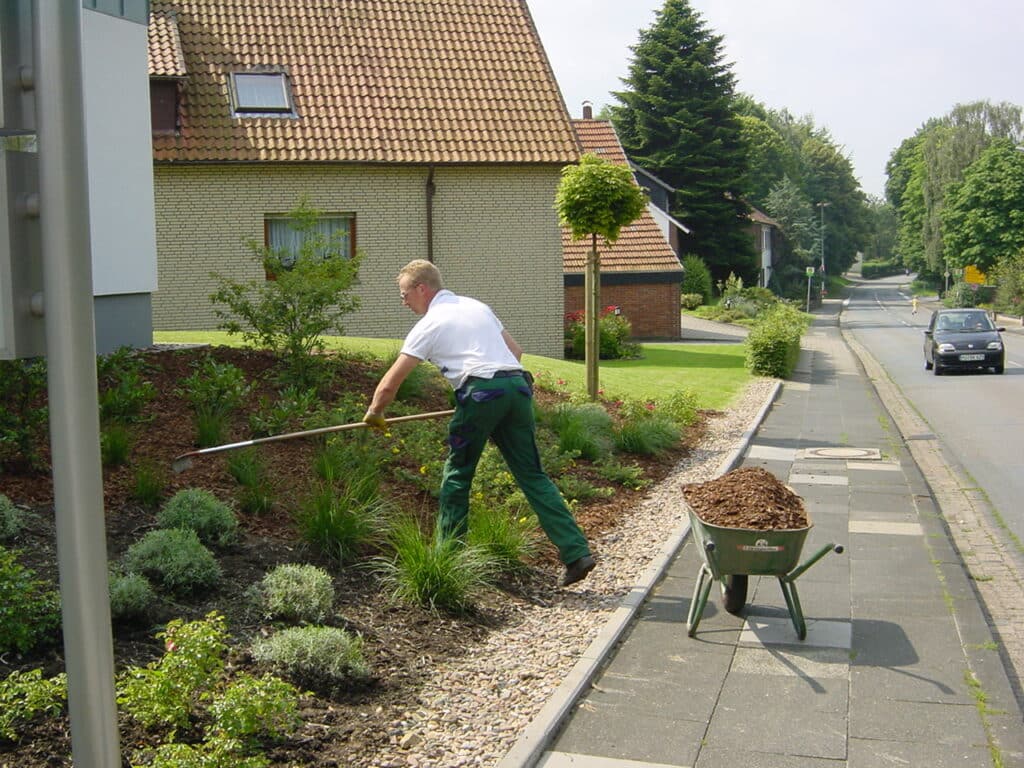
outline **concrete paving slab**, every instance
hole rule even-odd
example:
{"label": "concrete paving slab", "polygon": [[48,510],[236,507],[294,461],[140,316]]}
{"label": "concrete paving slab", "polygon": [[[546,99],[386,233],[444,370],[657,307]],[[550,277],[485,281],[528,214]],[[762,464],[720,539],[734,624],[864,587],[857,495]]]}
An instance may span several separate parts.
{"label": "concrete paving slab", "polygon": [[883,460],[880,455],[878,460],[873,462],[869,461],[847,461],[847,469],[851,472],[857,471],[876,472],[902,472],[903,466],[899,461]]}
{"label": "concrete paving slab", "polygon": [[760,459],[784,462],[792,462],[797,452],[797,449],[755,444],[751,445],[745,454],[746,458],[755,460]]}
{"label": "concrete paving slab", "polygon": [[736,651],[730,671],[734,673],[779,676],[795,676],[807,679],[848,679],[850,659],[848,651],[835,648],[789,648],[739,647]]}
{"label": "concrete paving slab", "polygon": [[555,752],[548,752],[538,764],[538,768],[689,768],[676,764],[655,763],[603,757],[592,755]]}
{"label": "concrete paving slab", "polygon": [[784,701],[791,714],[799,711],[802,716],[817,713],[839,713],[845,715],[848,706],[849,680],[842,677],[818,678],[794,675],[785,676],[752,674],[731,672],[726,680],[719,697],[718,706],[722,710],[746,708],[757,713],[763,709],[777,709],[779,702]]}
{"label": "concrete paving slab", "polygon": [[850,665],[851,698],[874,699],[881,698],[895,700],[968,705],[975,704],[965,680],[966,662],[953,662],[945,664],[929,661],[905,667],[889,667]]}
{"label": "concrete paving slab", "polygon": [[850,700],[849,723],[849,734],[851,739],[855,738],[911,742],[916,745],[929,744],[949,744],[975,746],[987,745],[987,739],[976,707],[972,704],[927,703],[923,702],[882,699],[875,697],[859,698],[855,696]]}
{"label": "concrete paving slab", "polygon": [[850,505],[851,513],[856,515],[862,511],[869,511],[875,513],[889,513],[895,516],[899,516],[909,513],[916,515],[917,511],[905,490],[899,493],[892,492],[891,488],[875,490],[862,485],[850,489]]}
{"label": "concrete paving slab", "polygon": [[794,486],[803,485],[840,486],[845,487],[848,485],[848,478],[844,475],[809,474],[801,473],[792,473],[789,477],[787,483]]}
{"label": "concrete paving slab", "polygon": [[830,758],[817,758],[787,754],[771,753],[706,747],[701,750],[695,768],[770,768],[835,768],[846,763],[840,763]]}
{"label": "concrete paving slab", "polygon": [[[637,722],[650,717],[670,717],[695,721],[709,721],[713,713],[722,680],[727,675],[726,671],[715,671],[688,667],[688,677],[648,675],[627,675],[610,669],[594,684],[578,705],[596,716],[612,721],[627,719]],[[686,690],[687,694],[684,698],[678,695],[680,690]]]}
{"label": "concrete paving slab", "polygon": [[848,525],[848,531],[852,533],[909,536],[923,536],[923,530],[920,524],[916,522],[894,522],[874,520],[851,520]]}
{"label": "concrete paving slab", "polygon": [[930,768],[978,768],[991,765],[991,758],[986,747],[982,746],[960,745],[953,747],[947,744],[889,741],[876,739],[850,738],[847,768],[879,768],[879,766],[904,766],[908,768],[923,766]]}
{"label": "concrete paving slab", "polygon": [[805,614],[806,634],[804,641],[798,638],[791,620],[787,617],[749,616],[739,639],[740,645],[755,646],[784,646],[817,647],[851,649],[851,622],[808,619]]}
{"label": "concrete paving slab", "polygon": [[591,754],[598,752],[599,756],[659,764],[686,766],[693,765],[707,728],[705,721],[689,721],[670,715],[644,717],[642,729],[630,718],[615,719],[579,706],[574,712],[573,717],[551,747],[552,752]]}
{"label": "concrete paving slab", "polygon": [[705,742],[707,747],[715,749],[796,755],[837,760],[845,759],[847,733],[846,712],[831,712],[809,711],[778,705],[778,701],[757,707],[741,701],[734,706],[718,708],[708,730]]}

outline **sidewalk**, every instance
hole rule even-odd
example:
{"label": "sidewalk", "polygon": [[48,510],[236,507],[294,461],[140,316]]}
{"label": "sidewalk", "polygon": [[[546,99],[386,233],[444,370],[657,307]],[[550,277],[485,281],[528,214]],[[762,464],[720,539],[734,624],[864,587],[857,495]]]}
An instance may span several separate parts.
{"label": "sidewalk", "polygon": [[806,640],[798,640],[775,577],[751,577],[746,608],[739,617],[725,612],[716,583],[694,638],[687,637],[686,619],[701,559],[689,536],[680,548],[667,548],[661,574],[617,644],[592,655],[590,673],[575,685],[580,697],[544,707],[552,716],[507,758],[501,765],[607,768],[819,768],[893,766],[1024,766],[1022,717],[977,598],[926,483],[855,356],[844,343],[836,320],[840,302],[827,302],[805,337],[797,373],[784,384],[744,452],[720,471],[744,464],[765,467],[803,496],[814,526],[803,548],[804,559],[829,541],[845,546],[844,554],[828,554],[796,580],[807,626]]}

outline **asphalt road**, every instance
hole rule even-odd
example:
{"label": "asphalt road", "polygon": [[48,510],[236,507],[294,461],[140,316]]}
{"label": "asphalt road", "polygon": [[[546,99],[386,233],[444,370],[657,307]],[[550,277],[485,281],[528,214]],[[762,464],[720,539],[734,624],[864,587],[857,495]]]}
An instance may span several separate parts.
{"label": "asphalt road", "polygon": [[992,506],[1019,542],[1024,540],[1024,335],[1020,331],[1003,333],[1007,354],[1004,375],[987,373],[949,374],[937,377],[924,368],[922,331],[927,325],[932,307],[922,302],[916,315],[912,314],[909,295],[899,290],[908,280],[899,276],[854,287],[843,314],[843,327],[875,357],[942,444],[944,451],[987,496]]}

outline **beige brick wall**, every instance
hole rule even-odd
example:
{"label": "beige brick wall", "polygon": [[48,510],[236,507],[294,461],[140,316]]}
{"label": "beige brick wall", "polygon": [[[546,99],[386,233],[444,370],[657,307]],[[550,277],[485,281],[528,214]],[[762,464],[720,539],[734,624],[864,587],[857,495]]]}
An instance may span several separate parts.
{"label": "beige brick wall", "polygon": [[[244,165],[190,166],[156,165],[155,172],[158,272],[158,289],[153,298],[154,330],[213,329],[217,323],[209,297],[217,285],[210,272],[229,274],[238,279],[262,278],[262,269],[245,244],[250,238],[262,242],[264,215],[287,213],[305,193],[312,205],[328,213],[354,213],[356,221],[356,246],[364,255],[359,275],[361,308],[343,322],[348,335],[402,338],[417,318],[401,305],[393,276],[409,259],[427,257],[425,184],[428,169],[379,166],[266,166]],[[434,258],[450,288],[488,302],[527,352],[561,357],[563,300],[561,241],[553,201],[559,178],[558,167],[439,167],[434,173]]]}

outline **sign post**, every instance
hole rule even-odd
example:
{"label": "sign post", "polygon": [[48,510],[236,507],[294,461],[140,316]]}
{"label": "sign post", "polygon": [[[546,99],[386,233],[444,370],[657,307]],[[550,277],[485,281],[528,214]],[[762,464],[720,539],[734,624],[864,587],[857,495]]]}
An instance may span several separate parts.
{"label": "sign post", "polygon": [[806,267],[807,285],[807,294],[806,311],[810,314],[811,287],[811,283],[815,270],[813,266]]}

